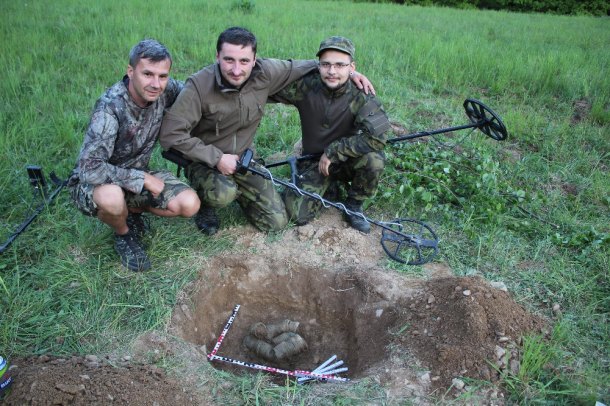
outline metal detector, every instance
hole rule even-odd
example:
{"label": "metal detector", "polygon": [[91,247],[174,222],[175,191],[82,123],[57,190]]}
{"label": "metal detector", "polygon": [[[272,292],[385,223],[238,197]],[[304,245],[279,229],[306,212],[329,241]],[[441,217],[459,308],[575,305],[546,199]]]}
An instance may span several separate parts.
{"label": "metal detector", "polygon": [[[318,194],[301,189],[293,183],[274,178],[267,168],[253,160],[253,152],[248,149],[242,155],[238,164],[238,172],[244,174],[248,171],[269,180],[275,185],[281,185],[295,191],[301,195],[309,197],[319,201],[326,207],[334,207],[349,215],[356,215],[371,223],[383,228],[381,243],[384,250],[389,257],[398,262],[413,265],[421,265],[433,260],[438,252],[438,237],[430,226],[418,220],[403,218],[388,222],[378,221],[368,218],[364,214],[347,209],[344,204],[326,200]],[[162,152],[162,156],[182,167],[186,167],[192,162],[176,150],[171,149]]]}
{"label": "metal detector", "polygon": [[49,191],[47,182],[40,166],[32,165],[28,165],[26,168],[31,186],[32,186],[35,196],[43,200],[29,217],[25,219],[13,233],[9,237],[5,243],[0,246],[0,254],[2,254],[12,243],[34,220],[45,208],[52,203],[55,198],[66,184],[68,181],[63,181],[56,176],[54,172],[51,172],[50,177],[52,182],[56,187],[50,194]]}
{"label": "metal detector", "polygon": [[[480,101],[475,99],[466,99],[463,104],[467,116],[470,120],[469,124],[434,130],[418,132],[399,136],[385,141],[389,144],[393,144],[409,140],[445,133],[467,129],[478,129],[489,137],[497,141],[505,140],[508,136],[506,127],[500,117],[490,108]],[[297,157],[292,156],[284,160],[267,164],[266,162],[265,167],[272,168],[288,164],[290,166],[292,183],[296,185],[296,180],[299,176],[298,171],[296,166],[296,162],[318,159],[323,153],[318,153],[314,154],[308,154]]]}

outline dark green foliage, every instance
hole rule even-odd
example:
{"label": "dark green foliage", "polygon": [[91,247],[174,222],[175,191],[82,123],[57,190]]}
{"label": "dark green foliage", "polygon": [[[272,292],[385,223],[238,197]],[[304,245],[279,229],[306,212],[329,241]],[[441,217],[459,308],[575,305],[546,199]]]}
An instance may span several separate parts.
{"label": "dark green foliage", "polygon": [[604,0],[588,0],[584,1],[580,0],[472,0],[468,3],[473,3],[480,8],[525,12],[537,12],[558,14],[571,15],[578,14],[609,15],[610,5],[608,1]]}
{"label": "dark green foliage", "polygon": [[605,16],[610,15],[610,2],[606,0],[353,0],[357,2],[393,3],[409,5],[432,6],[430,5],[439,6],[461,8],[474,8],[511,11],[516,12],[533,12],[548,13],[566,15],[585,15]]}
{"label": "dark green foliage", "polygon": [[424,212],[436,213],[451,216],[452,211],[469,212],[477,216],[479,221],[490,222],[499,220],[498,215],[506,210],[506,199],[502,194],[509,191],[509,186],[502,178],[498,162],[489,152],[459,153],[446,149],[440,150],[429,144],[422,143],[395,149],[388,153],[390,166],[396,169],[396,174],[385,179],[380,188],[383,198],[388,199],[398,193],[402,198],[394,200],[402,202],[399,211],[412,211],[413,207],[423,208]]}

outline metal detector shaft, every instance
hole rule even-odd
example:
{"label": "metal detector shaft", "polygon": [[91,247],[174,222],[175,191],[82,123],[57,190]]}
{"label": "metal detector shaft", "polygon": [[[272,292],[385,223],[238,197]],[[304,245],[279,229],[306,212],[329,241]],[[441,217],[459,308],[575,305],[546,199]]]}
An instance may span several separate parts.
{"label": "metal detector shaft", "polygon": [[[356,215],[361,217],[368,222],[383,228],[389,228],[384,224],[375,220],[368,218],[361,213],[352,211],[348,209],[341,203],[329,201],[317,194],[298,188],[295,184],[279,179],[273,177],[267,172],[259,170],[251,166],[243,166],[246,170],[263,177],[273,182],[286,187],[300,194],[317,200],[321,202],[326,206],[331,206],[344,212],[348,215]],[[401,233],[403,237],[410,239],[412,237]]]}
{"label": "metal detector shaft", "polygon": [[51,204],[54,199],[64,186],[64,182],[62,182],[48,197],[45,201],[41,203],[27,219],[23,221],[17,229],[12,233],[4,244],[0,248],[0,254],[4,253],[4,252],[20,234],[26,230],[26,229],[33,221],[47,206]]}
{"label": "metal detector shaft", "polygon": [[392,144],[403,141],[413,139],[420,138],[433,135],[461,130],[471,128],[477,128],[481,126],[478,122],[470,124],[452,127],[441,129],[429,131],[423,131],[402,136],[386,140],[388,144]]}
{"label": "metal detector shaft", "polygon": [[[452,127],[428,131],[424,131],[413,133],[390,139],[386,141],[388,144],[392,144],[408,140],[429,136],[472,128],[476,128],[480,127],[482,123],[478,122],[475,123]],[[290,164],[292,170],[293,162],[318,158],[322,155],[320,154],[308,154],[300,157],[290,157],[285,160],[271,163],[269,164],[265,163],[265,167],[270,168]]]}
{"label": "metal detector shaft", "polygon": [[[464,110],[470,121],[470,123],[453,127],[443,128],[436,130],[424,131],[408,134],[401,135],[395,138],[391,138],[385,142],[389,144],[394,144],[403,141],[456,131],[465,130],[469,128],[475,128],[479,130],[489,137],[497,141],[505,140],[508,135],[506,128],[499,115],[479,100],[473,99],[466,99],[464,102]],[[283,165],[290,165],[292,183],[296,183],[296,162],[319,158],[323,154],[309,154],[298,157],[290,157],[282,161],[274,162],[269,164],[265,163],[265,167],[270,168]]]}
{"label": "metal detector shaft", "polygon": [[321,157],[321,153],[317,154],[308,154],[297,157],[293,156],[286,159],[286,160],[270,163],[269,164],[265,163],[264,167],[270,168],[285,165],[290,163],[291,167],[293,162],[297,162],[305,160],[315,159]]}
{"label": "metal detector shaft", "polygon": [[[479,130],[489,137],[497,141],[501,141],[506,139],[508,135],[507,129],[502,120],[493,110],[480,101],[475,99],[466,99],[463,104],[466,114],[470,121],[470,123],[458,126],[434,130],[424,131],[404,135],[385,141],[389,144],[393,144],[407,140],[467,129],[474,128]],[[264,165],[268,168],[290,164],[292,183],[296,183],[296,167],[295,162],[306,160],[319,158],[322,154],[310,154],[299,157],[291,157],[285,160]]]}
{"label": "metal detector shaft", "polygon": [[288,164],[290,166],[291,178],[292,183],[296,184],[296,179],[298,175],[298,171],[296,163],[300,161],[314,159],[321,157],[322,153],[318,154],[309,154],[297,157],[293,156],[290,157],[285,160],[272,163],[269,164],[265,163],[265,167],[271,168]]}
{"label": "metal detector shaft", "polygon": [[[464,125],[428,131],[424,131],[413,133],[390,139],[386,141],[388,144],[392,144],[408,140],[429,136],[472,128],[476,128],[480,127],[482,123],[473,123]],[[281,161],[275,162],[269,164],[265,163],[265,167],[270,168],[285,165],[290,165],[293,178],[291,182],[295,183],[294,175],[296,172],[295,162],[319,158],[322,154],[309,154],[298,157],[293,156]]]}

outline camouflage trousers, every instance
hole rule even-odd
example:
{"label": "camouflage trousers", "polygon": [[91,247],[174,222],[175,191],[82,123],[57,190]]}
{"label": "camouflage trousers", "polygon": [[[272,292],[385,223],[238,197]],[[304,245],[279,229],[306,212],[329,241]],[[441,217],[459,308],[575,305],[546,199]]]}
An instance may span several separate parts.
{"label": "camouflage trousers", "polygon": [[[146,171],[150,174],[162,179],[165,183],[163,191],[155,198],[148,190],[144,189],[138,194],[124,190],[126,204],[128,208],[138,208],[151,207],[165,210],[170,201],[183,191],[189,189],[188,185],[166,171]],[[78,183],[70,188],[71,197],[77,208],[86,215],[96,217],[97,215],[97,206],[93,199],[94,190],[97,185],[82,183]]]}
{"label": "camouflage trousers", "polygon": [[279,193],[271,182],[258,175],[249,173],[243,174],[223,175],[219,171],[201,163],[192,163],[186,168],[185,173],[191,185],[196,191],[203,205],[218,208],[225,207],[236,199],[248,219],[255,227],[262,231],[276,231],[285,227],[288,221],[284,204]]}
{"label": "camouflage trousers", "polygon": [[[297,165],[298,175],[297,186],[309,192],[318,194],[322,196],[333,182],[340,182],[348,184],[347,189],[348,200],[361,202],[368,198],[373,196],[376,191],[378,183],[385,166],[385,154],[381,151],[374,151],[357,158],[351,158],[344,162],[331,164],[328,177],[321,174],[318,169],[319,160],[298,161]],[[294,191],[287,189],[282,193],[289,219],[297,224],[304,224],[312,220],[323,206],[320,201],[301,195]]]}

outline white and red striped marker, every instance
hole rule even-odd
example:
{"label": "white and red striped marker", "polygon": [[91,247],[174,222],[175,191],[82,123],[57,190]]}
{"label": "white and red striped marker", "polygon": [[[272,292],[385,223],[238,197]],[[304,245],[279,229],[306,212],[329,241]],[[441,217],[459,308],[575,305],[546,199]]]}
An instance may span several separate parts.
{"label": "white and red striped marker", "polygon": [[337,376],[336,373],[347,371],[347,368],[343,368],[333,369],[343,364],[343,360],[329,366],[330,362],[336,359],[336,355],[332,357],[313,371],[297,370],[291,371],[264,365],[243,361],[231,358],[225,356],[217,355],[219,349],[234,321],[240,308],[240,305],[236,305],[217,341],[212,351],[207,356],[209,361],[221,361],[241,366],[273,373],[282,374],[299,378],[297,382],[301,383],[305,381],[314,379],[324,381],[348,382],[350,379]]}

